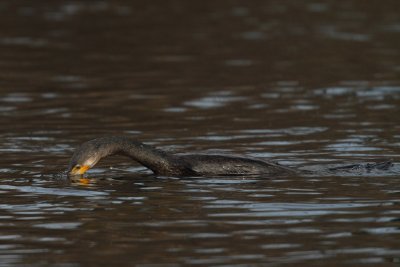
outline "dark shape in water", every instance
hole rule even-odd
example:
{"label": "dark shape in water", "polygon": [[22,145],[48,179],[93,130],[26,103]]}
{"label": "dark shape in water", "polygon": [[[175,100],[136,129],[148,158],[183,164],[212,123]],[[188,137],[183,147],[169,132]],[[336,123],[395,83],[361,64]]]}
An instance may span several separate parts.
{"label": "dark shape in water", "polygon": [[381,170],[385,171],[392,167],[393,163],[389,161],[385,161],[383,162],[371,163],[357,164],[353,164],[342,166],[334,167],[327,169],[330,171],[336,172],[341,171],[349,171],[360,170],[369,172],[373,170]]}
{"label": "dark shape in water", "polygon": [[83,143],[74,153],[70,161],[68,169],[69,175],[81,175],[91,168],[101,159],[110,155],[119,154],[126,155],[151,170],[157,175],[172,176],[191,176],[214,175],[239,175],[244,174],[248,175],[257,174],[264,174],[277,175],[281,174],[296,173],[291,169],[278,164],[257,159],[241,157],[220,155],[204,155],[200,154],[184,155],[175,155],[155,148],[137,141],[134,141],[127,137],[119,136],[112,136],[99,138]]}
{"label": "dark shape in water", "polygon": [[[280,175],[300,173],[310,173],[307,171],[298,171],[275,163],[253,158],[219,155],[205,155],[201,154],[179,155],[168,153],[137,141],[134,141],[127,137],[119,136],[113,136],[99,138],[83,143],[74,153],[71,159],[67,170],[69,175],[81,175],[94,166],[100,159],[111,155],[118,154],[126,155],[151,170],[157,175],[170,176],[192,176],[215,175],[257,175],[262,174],[275,175]],[[370,172],[372,170],[387,170],[393,165],[391,162],[385,161],[386,162],[359,164],[354,164],[336,167],[327,169],[331,172],[344,172],[358,170]]]}

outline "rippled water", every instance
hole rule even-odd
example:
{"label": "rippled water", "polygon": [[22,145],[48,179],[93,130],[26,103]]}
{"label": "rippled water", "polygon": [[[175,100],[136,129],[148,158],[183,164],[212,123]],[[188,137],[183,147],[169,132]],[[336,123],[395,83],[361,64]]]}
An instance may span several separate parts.
{"label": "rippled water", "polygon": [[[400,187],[399,183],[400,115],[400,19],[398,2],[344,1],[202,1],[198,2],[169,0],[145,2],[117,1],[43,1],[36,3],[21,1],[1,1],[0,6],[0,125],[0,266],[215,266],[343,266],[396,266],[400,260]],[[101,135],[125,134],[168,151],[237,154],[258,157],[310,172],[277,177],[156,177],[144,168],[122,157],[106,158],[84,178],[71,180],[62,175],[74,148],[85,141]],[[389,170],[327,172],[330,166],[392,160],[395,165]]]}

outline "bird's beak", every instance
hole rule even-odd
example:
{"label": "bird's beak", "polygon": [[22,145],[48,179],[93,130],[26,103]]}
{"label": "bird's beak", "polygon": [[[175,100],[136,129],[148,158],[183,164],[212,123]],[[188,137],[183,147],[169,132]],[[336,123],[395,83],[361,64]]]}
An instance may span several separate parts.
{"label": "bird's beak", "polygon": [[90,166],[86,165],[84,165],[80,167],[74,167],[69,173],[69,175],[83,175],[86,171],[90,169]]}

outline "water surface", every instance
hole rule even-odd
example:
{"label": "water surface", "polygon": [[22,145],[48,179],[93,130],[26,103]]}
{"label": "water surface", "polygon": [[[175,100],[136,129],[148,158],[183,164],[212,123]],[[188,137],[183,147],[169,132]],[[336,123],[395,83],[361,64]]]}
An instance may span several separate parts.
{"label": "water surface", "polygon": [[[399,198],[400,98],[400,19],[398,2],[332,1],[202,1],[198,3],[168,0],[147,2],[115,1],[42,1],[38,3],[3,1],[0,5],[0,125],[0,266],[216,266],[343,266],[393,266],[398,264],[400,252]],[[312,170],[314,173],[273,177],[156,177],[142,167],[120,156],[104,160],[84,178],[69,180],[59,173],[65,169],[74,148],[84,141],[100,136],[125,134],[168,151],[237,154],[272,160],[294,168]],[[396,163],[390,171],[360,171],[332,173],[324,171],[332,165],[391,160]]]}

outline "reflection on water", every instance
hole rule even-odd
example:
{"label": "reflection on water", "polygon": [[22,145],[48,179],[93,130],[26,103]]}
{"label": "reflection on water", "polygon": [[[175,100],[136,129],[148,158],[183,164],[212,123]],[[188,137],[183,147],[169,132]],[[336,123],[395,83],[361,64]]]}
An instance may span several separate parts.
{"label": "reflection on water", "polygon": [[[92,180],[97,185],[91,190],[85,189],[85,185],[74,184],[72,189],[66,184],[56,190],[24,186],[2,186],[1,190],[9,203],[0,205],[3,230],[8,229],[2,236],[3,243],[17,244],[6,249],[10,254],[19,255],[26,260],[46,251],[60,251],[71,261],[82,260],[74,247],[91,247],[96,250],[87,253],[101,255],[97,250],[103,250],[112,253],[104,258],[111,261],[116,256],[137,261],[151,261],[153,251],[166,253],[182,264],[205,263],[209,264],[247,262],[302,262],[317,258],[334,260],[339,255],[349,254],[353,260],[358,257],[363,260],[373,257],[391,257],[400,252],[395,245],[385,244],[385,240],[399,233],[397,207],[399,203],[396,195],[383,193],[386,187],[395,185],[395,181],[382,182],[382,178],[372,177],[367,180],[363,177],[357,177],[350,180],[340,177],[330,177],[310,180],[297,177],[274,180],[262,178],[258,179],[226,178],[190,178],[184,179],[144,177],[124,177],[124,179]],[[312,250],[315,243],[325,248],[321,255],[321,250]],[[371,250],[370,241],[382,247]],[[56,258],[48,254],[48,262],[57,262]],[[58,186],[53,181],[47,180],[47,186]],[[26,246],[30,244],[24,253],[18,248]],[[234,250],[236,257],[231,257],[230,252]],[[29,232],[22,230],[29,224]],[[362,186],[362,192],[353,189]],[[93,259],[87,263],[97,261]]]}
{"label": "reflection on water", "polygon": [[[198,2],[160,1],[146,3],[92,1],[88,2],[42,1],[33,5],[28,2],[3,1],[0,5],[2,31],[0,35],[0,125],[0,194],[0,266],[135,266],[155,265],[178,266],[192,265],[267,266],[375,265],[386,266],[399,262],[399,149],[400,63],[399,40],[400,19],[396,2],[378,3],[354,1],[274,1],[242,3],[226,0]],[[300,174],[275,177],[156,177],[144,168],[120,156],[104,160],[85,177],[69,180],[63,172],[74,148],[82,142],[99,136],[125,134],[168,151],[239,154],[272,160],[301,170]],[[390,170],[357,170],[330,172],[327,168],[357,163],[382,162],[387,160],[396,162]]]}

